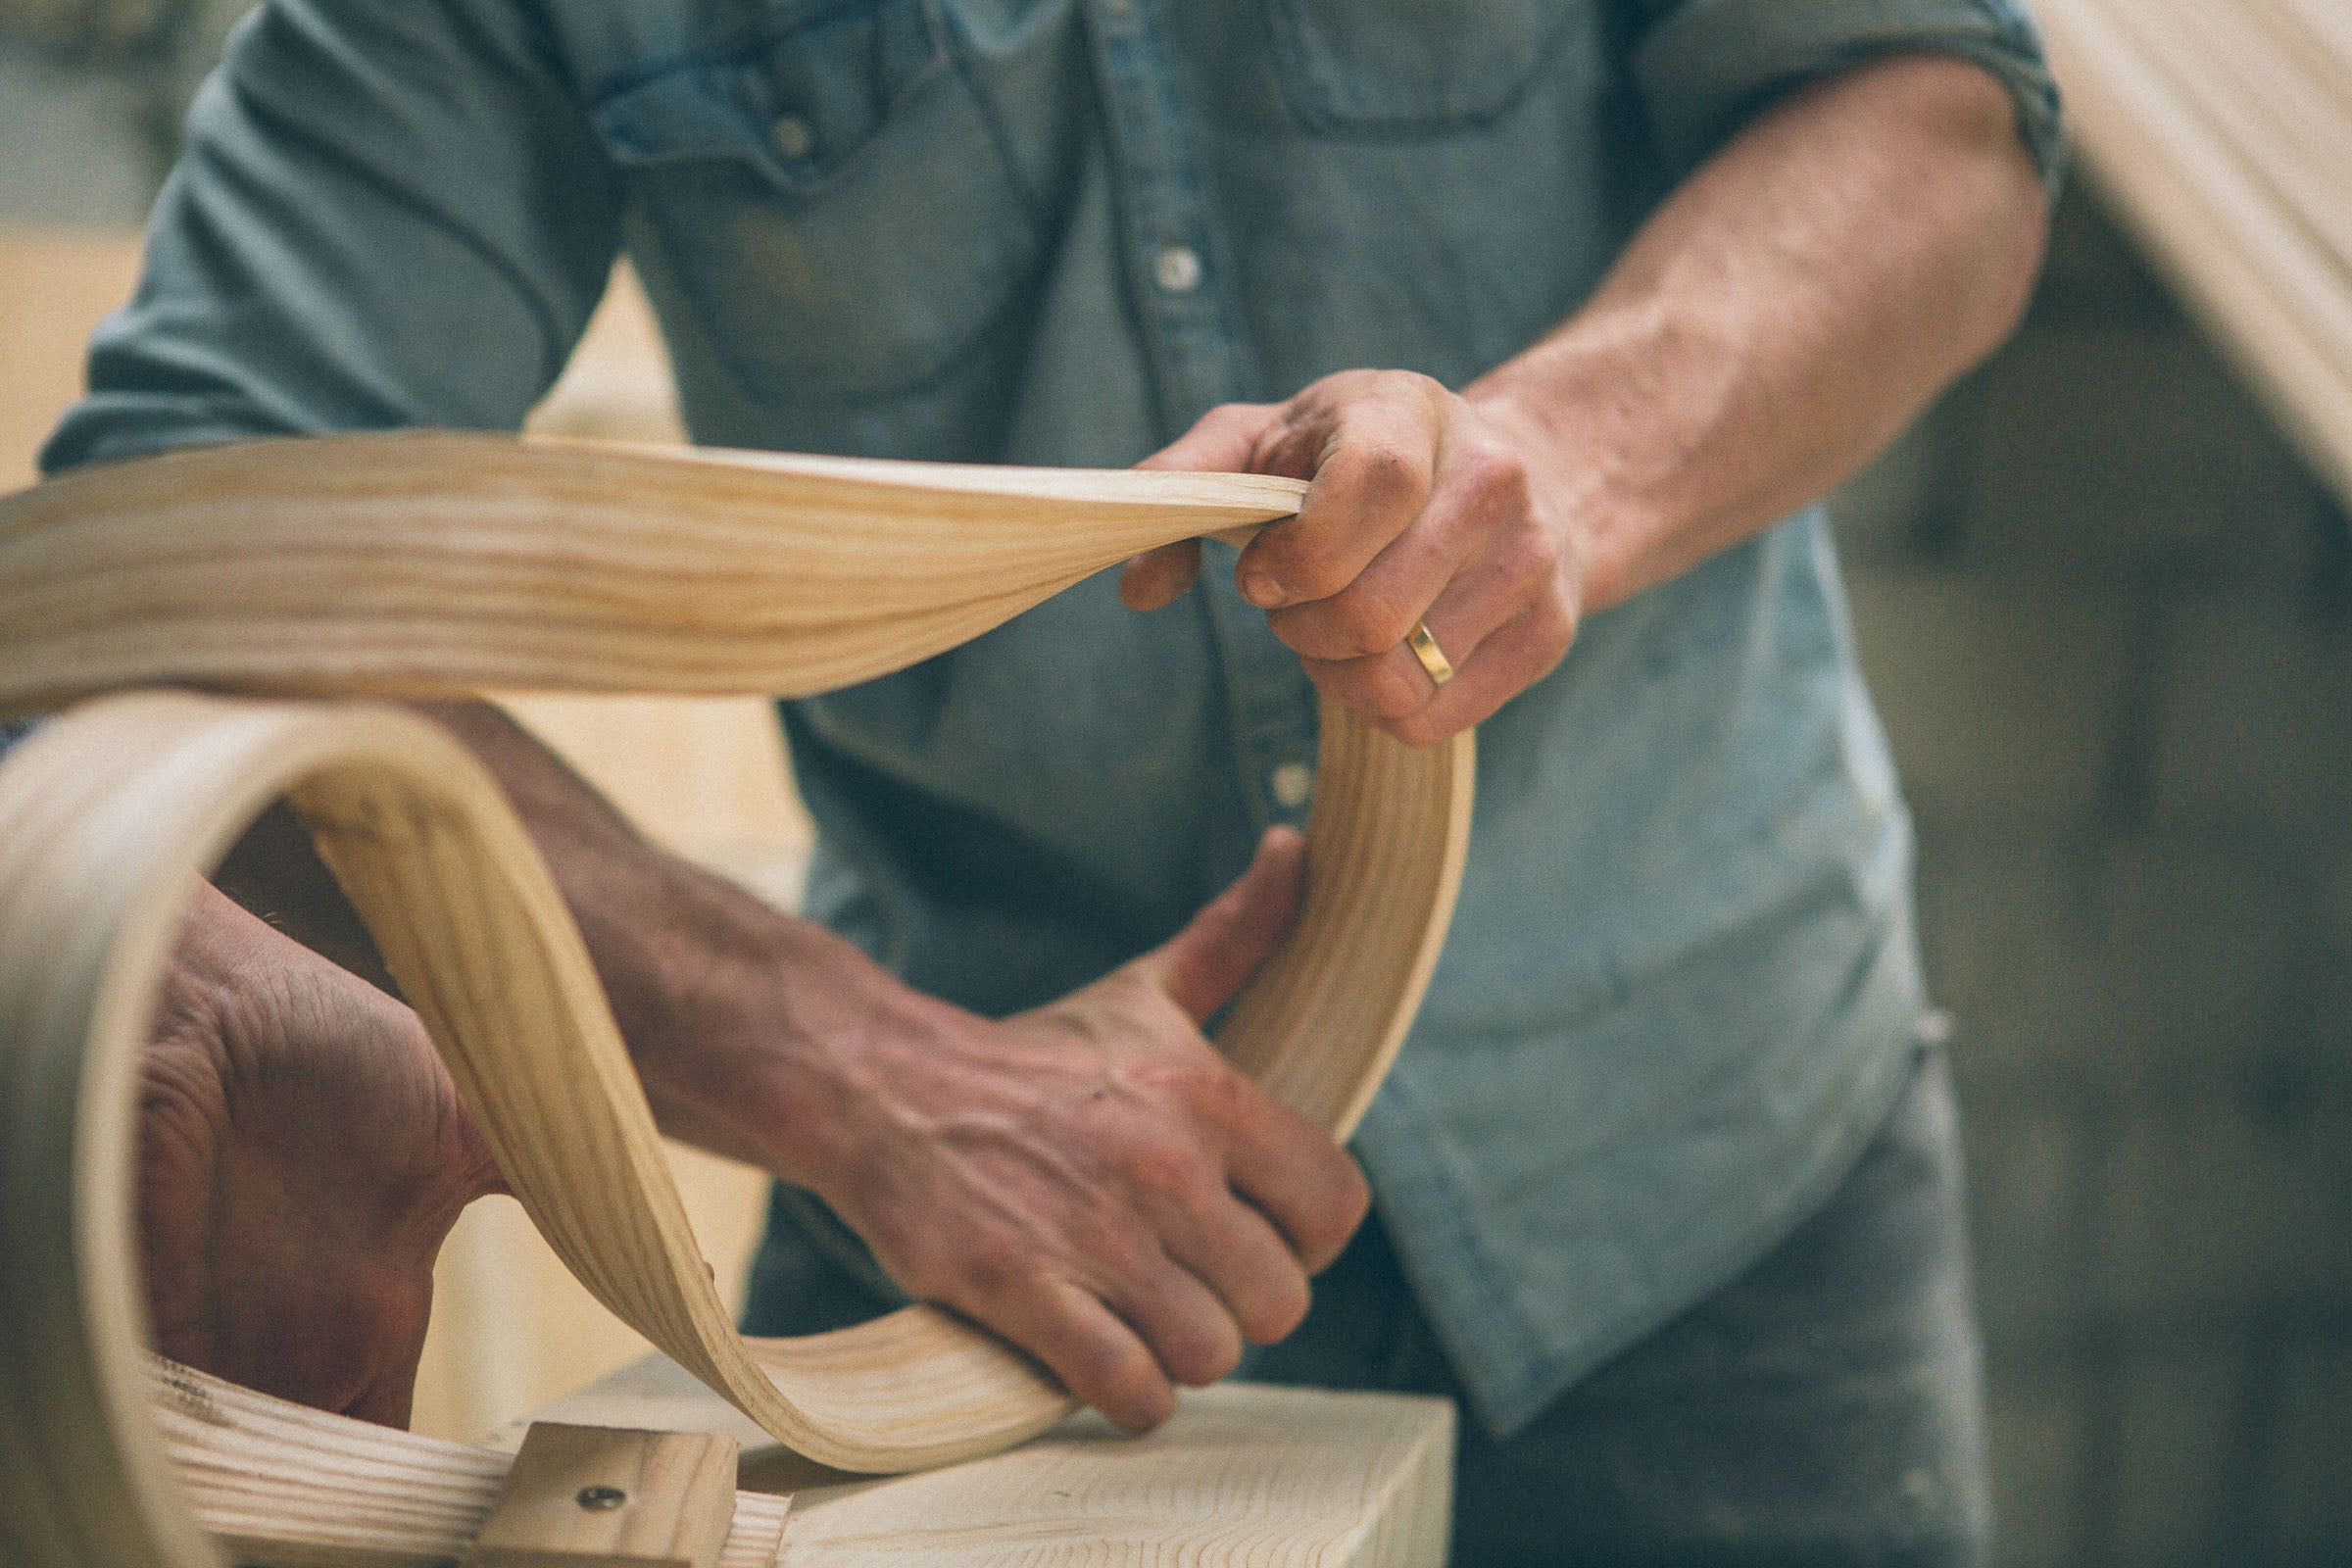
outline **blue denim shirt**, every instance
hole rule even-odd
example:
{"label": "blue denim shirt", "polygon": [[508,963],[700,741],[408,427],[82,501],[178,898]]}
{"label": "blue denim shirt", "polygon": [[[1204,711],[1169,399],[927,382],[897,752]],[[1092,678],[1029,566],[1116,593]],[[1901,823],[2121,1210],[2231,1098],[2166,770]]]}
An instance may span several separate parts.
{"label": "blue denim shirt", "polygon": [[[2027,22],[2008,0],[272,0],[241,33],[194,111],[188,151],[157,209],[142,290],[95,340],[92,387],[46,451],[51,468],[172,444],[339,427],[514,425],[561,366],[623,245],[655,299],[697,439],[739,446],[1035,464],[1127,465],[1225,400],[1275,398],[1347,367],[1410,367],[1458,386],[1574,312],[1660,195],[1771,96],[1836,66],[1890,49],[1953,51],[1999,75],[2044,167],[2055,160],[2055,103]],[[1586,624],[1563,664],[1483,726],[1477,821],[1456,920],[1418,1025],[1355,1143],[1408,1272],[1490,1425],[1508,1431],[1587,1368],[1739,1271],[1839,1177],[1903,1081],[1922,1000],[1909,918],[1909,827],[1856,664],[1823,520],[1812,511]],[[1130,614],[1102,579],[906,673],[784,709],[796,770],[821,830],[808,906],[918,986],[992,1012],[1054,998],[1166,936],[1242,867],[1264,826],[1303,815],[1295,785],[1315,749],[1314,693],[1217,552],[1200,589],[1161,613]]]}

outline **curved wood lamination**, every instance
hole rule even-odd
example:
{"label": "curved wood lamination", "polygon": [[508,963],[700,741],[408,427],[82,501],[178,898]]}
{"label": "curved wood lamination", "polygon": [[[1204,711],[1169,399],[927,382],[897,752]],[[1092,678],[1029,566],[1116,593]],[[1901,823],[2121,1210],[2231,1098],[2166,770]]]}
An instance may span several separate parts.
{"label": "curved wood lamination", "polygon": [[[148,693],[99,697],[45,727],[0,762],[0,1476],[9,1482],[0,1558],[20,1564],[191,1568],[212,1560],[148,1421],[131,1208],[136,1065],[179,911],[193,884],[270,799],[291,796],[435,1040],[523,1205],[567,1264],[608,1306],[796,1450],[847,1470],[905,1471],[991,1451],[1045,1429],[1071,1401],[1031,1360],[943,1311],[917,1306],[838,1334],[747,1343],[735,1333],[696,1248],[642,1093],[578,934],[539,855],[485,769],[434,724],[397,709]],[[906,666],[1153,544],[1250,527],[1294,512],[1301,486],[1264,477],[962,467],[518,443],[501,438],[407,434],[209,449],[94,469],[0,501],[0,708],[38,710],[115,688],[169,682],[299,693],[443,694],[477,690],[810,693]],[[1408,1028],[1446,931],[1468,835],[1470,738],[1417,752],[1327,708],[1301,921],[1237,1004],[1217,1044],[1282,1098],[1342,1134],[1354,1125]]]}

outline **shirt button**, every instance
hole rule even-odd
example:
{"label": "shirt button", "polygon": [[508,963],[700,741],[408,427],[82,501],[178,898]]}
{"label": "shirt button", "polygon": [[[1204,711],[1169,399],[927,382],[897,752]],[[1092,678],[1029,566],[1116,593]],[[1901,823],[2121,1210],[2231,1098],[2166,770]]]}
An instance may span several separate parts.
{"label": "shirt button", "polygon": [[1270,778],[1271,791],[1277,803],[1285,808],[1295,808],[1307,803],[1312,788],[1312,769],[1305,762],[1294,760],[1281,763],[1273,769]]}
{"label": "shirt button", "polygon": [[1203,267],[1198,252],[1189,246],[1171,245],[1160,249],[1154,261],[1154,278],[1160,289],[1171,294],[1187,294],[1199,287]]}
{"label": "shirt button", "polygon": [[785,160],[795,162],[808,158],[813,147],[813,134],[808,122],[799,115],[786,114],[778,117],[771,122],[767,138],[773,150]]}

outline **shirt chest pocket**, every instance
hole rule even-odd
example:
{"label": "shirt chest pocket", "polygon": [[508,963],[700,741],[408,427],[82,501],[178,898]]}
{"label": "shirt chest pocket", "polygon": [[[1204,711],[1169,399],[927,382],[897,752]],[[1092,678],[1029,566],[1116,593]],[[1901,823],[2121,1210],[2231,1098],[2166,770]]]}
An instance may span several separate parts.
{"label": "shirt chest pocket", "polygon": [[644,269],[667,284],[716,357],[755,398],[804,402],[883,396],[911,389],[947,369],[1011,305],[1039,259],[1036,227],[981,103],[957,68],[934,0],[863,0],[849,5],[770,6],[759,33],[715,59],[682,62],[603,98],[593,117],[608,153],[629,182]]}
{"label": "shirt chest pocket", "polygon": [[1285,97],[1301,120],[1316,129],[1396,134],[1440,131],[1474,125],[1510,110],[1574,27],[1594,24],[1592,0],[1266,0]]}

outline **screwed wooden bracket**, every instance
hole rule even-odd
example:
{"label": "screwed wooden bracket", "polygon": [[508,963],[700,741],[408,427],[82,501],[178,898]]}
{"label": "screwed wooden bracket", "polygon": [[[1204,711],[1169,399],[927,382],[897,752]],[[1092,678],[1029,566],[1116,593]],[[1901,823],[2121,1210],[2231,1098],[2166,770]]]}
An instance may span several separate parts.
{"label": "screwed wooden bracket", "polygon": [[465,1560],[465,1568],[587,1568],[591,1565],[627,1565],[631,1568],[713,1568],[733,1523],[738,1444],[732,1437],[537,1423],[529,1428],[504,1490]]}

